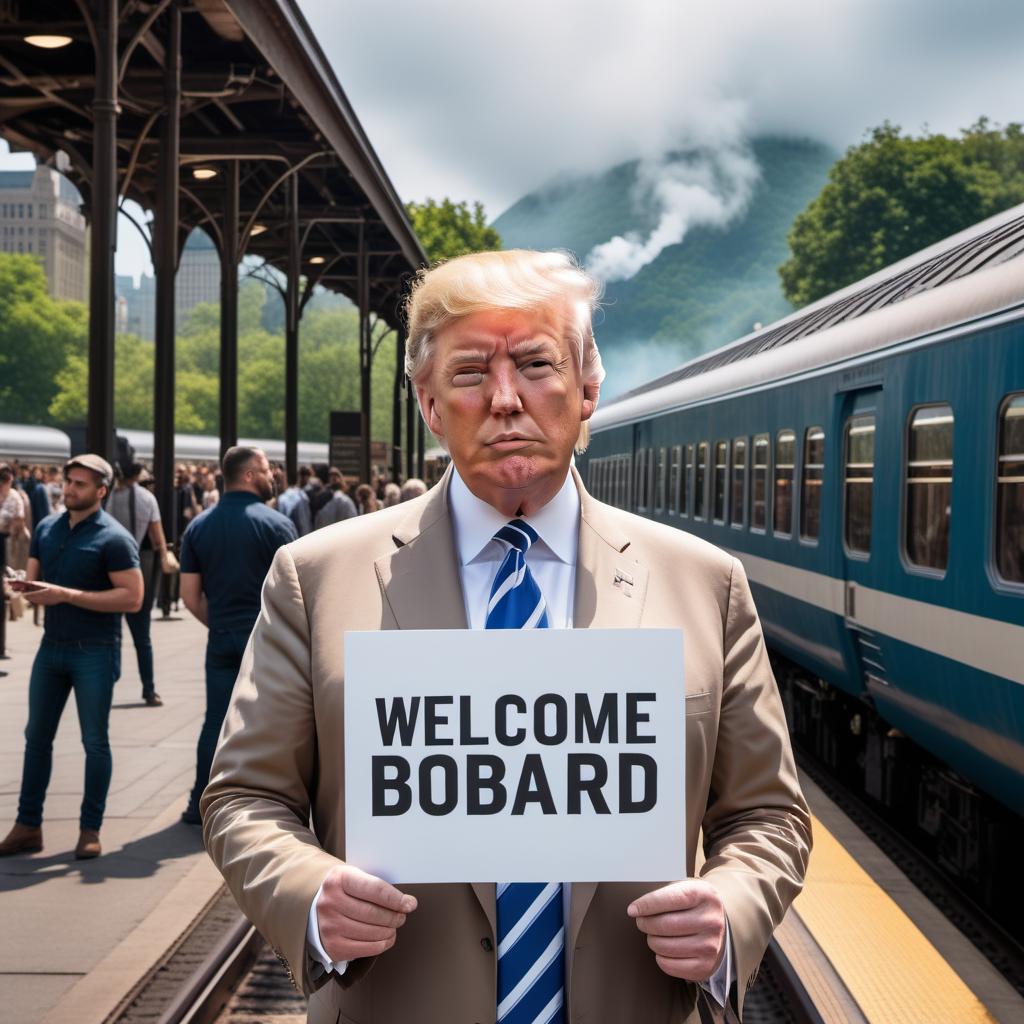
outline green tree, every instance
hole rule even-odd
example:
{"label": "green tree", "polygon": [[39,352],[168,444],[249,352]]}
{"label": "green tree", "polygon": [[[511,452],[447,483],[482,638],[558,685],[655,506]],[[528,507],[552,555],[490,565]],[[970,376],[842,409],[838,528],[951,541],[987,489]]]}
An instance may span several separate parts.
{"label": "green tree", "polygon": [[999,130],[983,118],[957,138],[933,133],[914,138],[887,122],[871,131],[866,142],[851,148],[829,171],[829,180],[821,192],[795,220],[788,236],[791,257],[778,268],[786,298],[800,307],[1024,200],[1024,131],[1018,123]]}
{"label": "green tree", "polygon": [[466,202],[456,203],[446,197],[439,203],[430,198],[421,204],[411,202],[406,204],[406,209],[413,227],[432,265],[440,261],[471,252],[500,249],[502,245],[501,237],[495,229],[487,225],[483,204],[477,201],[471,207]]}
{"label": "green tree", "polygon": [[26,254],[0,254],[0,419],[27,424],[49,424],[55,422],[49,408],[58,391],[57,377],[71,356],[84,361],[87,333],[87,309],[82,303],[55,300],[49,297],[44,269],[34,256]]}

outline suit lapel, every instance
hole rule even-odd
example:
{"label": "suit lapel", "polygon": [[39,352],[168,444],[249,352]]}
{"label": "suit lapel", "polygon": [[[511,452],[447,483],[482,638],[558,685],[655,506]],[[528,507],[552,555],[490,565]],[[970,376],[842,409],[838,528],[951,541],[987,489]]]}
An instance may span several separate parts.
{"label": "suit lapel", "polygon": [[572,469],[581,499],[581,515],[574,598],[574,628],[634,628],[640,625],[648,583],[648,568],[630,554],[630,541],[607,508],[591,498],[584,488],[577,472]]}
{"label": "suit lapel", "polygon": [[392,535],[397,550],[376,560],[375,568],[385,603],[390,608],[399,629],[434,629],[467,628],[465,609],[448,505],[448,490],[451,474],[450,468],[442,479],[399,525]]}

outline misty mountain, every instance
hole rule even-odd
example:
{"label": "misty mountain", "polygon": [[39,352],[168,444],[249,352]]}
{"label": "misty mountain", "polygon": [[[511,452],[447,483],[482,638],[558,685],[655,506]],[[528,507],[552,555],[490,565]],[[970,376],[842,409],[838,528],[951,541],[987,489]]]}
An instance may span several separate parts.
{"label": "misty mountain", "polygon": [[[767,324],[792,310],[782,293],[776,267],[789,256],[785,237],[796,215],[816,196],[826,181],[827,170],[840,154],[813,140],[767,137],[752,140],[750,154],[760,170],[741,213],[723,225],[692,225],[680,243],[669,245],[630,278],[607,284],[603,312],[596,317],[595,328],[608,376],[603,392],[607,398],[750,331],[756,322]],[[592,177],[564,177],[523,197],[493,222],[507,248],[570,249],[584,263],[594,248],[617,236],[646,238],[658,226],[664,212],[645,186],[651,169],[634,160]]]}

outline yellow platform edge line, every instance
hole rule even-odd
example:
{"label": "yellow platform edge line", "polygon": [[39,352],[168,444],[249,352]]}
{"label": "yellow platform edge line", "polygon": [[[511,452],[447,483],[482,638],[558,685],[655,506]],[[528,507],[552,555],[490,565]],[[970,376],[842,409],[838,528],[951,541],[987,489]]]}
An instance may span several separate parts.
{"label": "yellow platform edge line", "polygon": [[793,906],[871,1024],[919,1024],[923,1022],[956,1022],[960,1024],[994,1024],[995,1019],[946,960],[890,896],[883,891],[817,818],[812,816],[814,841],[805,887]]}

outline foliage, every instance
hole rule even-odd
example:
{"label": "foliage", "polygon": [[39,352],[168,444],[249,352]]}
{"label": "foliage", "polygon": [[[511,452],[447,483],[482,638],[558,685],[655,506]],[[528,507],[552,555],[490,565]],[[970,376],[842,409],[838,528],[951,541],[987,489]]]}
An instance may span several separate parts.
{"label": "foliage", "polygon": [[82,303],[54,300],[48,295],[46,278],[41,264],[30,254],[0,254],[0,418],[10,422],[45,424],[53,422],[48,408],[58,389],[57,377],[69,358],[84,359],[87,334],[87,309]]}
{"label": "foliage", "polygon": [[[299,327],[299,439],[326,442],[331,410],[359,409],[358,315],[353,307],[309,308]],[[284,336],[267,332],[262,325],[263,287],[251,281],[239,290],[239,365],[238,388],[239,430],[242,437],[281,438],[284,432]],[[203,304],[194,308],[176,343],[175,417],[178,432],[217,435],[219,427],[219,307],[215,304]],[[118,335],[115,344],[115,421],[120,428],[152,430],[153,417],[154,346],[134,335]],[[85,422],[88,365],[84,353],[71,353],[56,377],[58,392],[49,409],[55,422],[68,425]],[[383,440],[391,439],[395,347],[393,334],[382,343],[373,364],[371,379],[372,438]]]}
{"label": "foliage", "polygon": [[429,198],[422,204],[411,202],[406,204],[406,209],[414,230],[424,249],[431,265],[466,253],[498,249],[502,248],[502,239],[497,230],[487,225],[483,204],[476,201],[471,208],[466,202],[456,203],[446,197],[439,203]]}
{"label": "foliage", "polygon": [[828,182],[821,192],[795,220],[788,235],[791,257],[778,268],[785,294],[796,306],[808,303],[1024,200],[1024,131],[1018,123],[994,129],[984,117],[957,138],[932,133],[916,138],[903,134],[900,128],[887,122],[871,131],[866,142],[852,148],[830,169]]}

